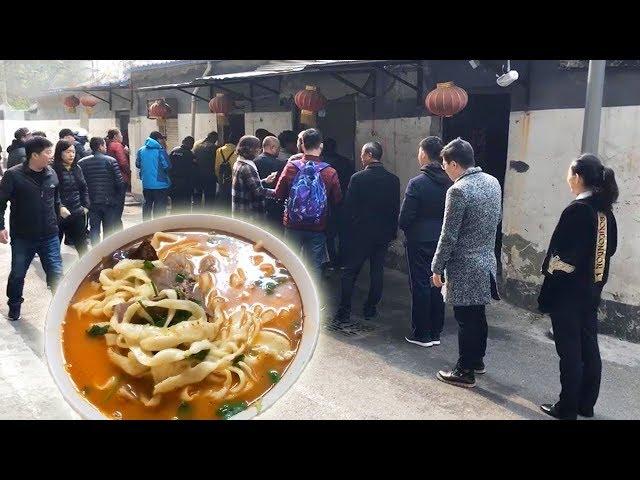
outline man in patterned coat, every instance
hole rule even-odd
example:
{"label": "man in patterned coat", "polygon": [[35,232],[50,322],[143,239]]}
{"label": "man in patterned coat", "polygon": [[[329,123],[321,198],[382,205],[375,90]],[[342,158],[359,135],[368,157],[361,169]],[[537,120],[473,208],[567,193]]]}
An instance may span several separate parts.
{"label": "man in patterned coat", "polygon": [[458,362],[452,371],[439,371],[437,377],[444,382],[463,387],[475,387],[475,374],[482,374],[486,372],[483,360],[486,349],[488,327],[485,314],[485,306],[493,299],[499,300],[496,284],[496,269],[495,246],[497,227],[501,219],[501,188],[497,179],[483,172],[481,168],[475,166],[473,147],[467,142],[458,137],[444,147],[441,153],[443,168],[454,183],[447,191],[443,226],[434,258],[432,262],[433,284],[437,287],[444,285],[443,294],[445,302],[452,305],[459,328],[458,338],[459,356]]}

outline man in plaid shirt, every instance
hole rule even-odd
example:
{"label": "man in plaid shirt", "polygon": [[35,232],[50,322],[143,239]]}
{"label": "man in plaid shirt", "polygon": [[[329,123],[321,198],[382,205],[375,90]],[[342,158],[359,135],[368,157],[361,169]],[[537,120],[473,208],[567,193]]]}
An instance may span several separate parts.
{"label": "man in plaid shirt", "polygon": [[265,207],[265,198],[274,191],[263,186],[273,183],[278,173],[274,172],[261,181],[254,159],[259,155],[261,148],[261,141],[255,136],[246,135],[241,138],[236,149],[237,159],[233,166],[232,185],[232,214],[234,218],[239,217],[251,221],[260,221],[264,219]]}

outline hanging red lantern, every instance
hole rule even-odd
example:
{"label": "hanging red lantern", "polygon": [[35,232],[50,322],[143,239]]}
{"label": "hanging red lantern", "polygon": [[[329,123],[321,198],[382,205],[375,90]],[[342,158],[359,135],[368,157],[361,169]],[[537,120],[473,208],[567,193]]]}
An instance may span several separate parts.
{"label": "hanging red lantern", "polygon": [[74,113],[76,112],[76,108],[79,104],[80,106],[80,101],[75,95],[71,95],[71,96],[66,97],[63,102],[66,111],[70,113]]}
{"label": "hanging red lantern", "polygon": [[296,106],[301,109],[300,123],[309,126],[316,126],[316,121],[315,114],[326,107],[327,100],[323,95],[318,92],[316,86],[307,85],[304,90],[300,90],[295,94],[294,99]]}
{"label": "hanging red lantern", "polygon": [[82,95],[79,100],[80,102],[83,106],[88,115],[91,115],[93,109],[97,104],[98,100],[94,97],[90,95]]}
{"label": "hanging red lantern", "polygon": [[425,99],[425,107],[433,114],[440,117],[450,117],[460,112],[466,107],[468,100],[468,95],[465,90],[455,85],[451,80],[450,82],[438,83],[437,88],[428,93]]}
{"label": "hanging red lantern", "polygon": [[163,99],[158,99],[151,103],[148,107],[148,118],[153,119],[157,119],[164,120],[169,116],[171,112],[171,108],[167,102]]}
{"label": "hanging red lantern", "polygon": [[217,121],[219,125],[227,125],[229,124],[227,116],[234,108],[234,103],[232,99],[223,93],[217,93],[215,97],[210,100],[208,104],[210,112],[215,113],[217,117]]}

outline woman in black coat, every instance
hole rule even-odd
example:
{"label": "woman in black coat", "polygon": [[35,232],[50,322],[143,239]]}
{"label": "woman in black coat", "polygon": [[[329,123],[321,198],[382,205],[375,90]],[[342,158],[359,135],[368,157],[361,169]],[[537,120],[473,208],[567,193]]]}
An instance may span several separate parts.
{"label": "woman in black coat", "polygon": [[89,246],[87,226],[87,216],[89,205],[89,198],[87,186],[83,173],[76,160],[76,150],[73,144],[61,139],[56,146],[54,156],[53,167],[58,177],[61,202],[61,217],[59,225],[61,243],[64,236],[66,236],[66,243],[74,246],[80,256],[84,255]]}
{"label": "woman in black coat", "polygon": [[598,325],[597,312],[601,299],[602,290],[608,279],[610,260],[617,248],[617,225],[611,208],[618,198],[618,188],[613,170],[604,166],[594,154],[584,154],[570,164],[567,176],[569,187],[576,198],[563,212],[552,236],[542,270],[545,277],[538,300],[540,312],[550,313],[556,347],[560,360],[560,375],[561,387],[560,400],[554,404],[544,404],[540,408],[550,416],[562,419],[576,419],[578,414],[585,417],[591,417],[599,392],[602,366],[597,338]]}

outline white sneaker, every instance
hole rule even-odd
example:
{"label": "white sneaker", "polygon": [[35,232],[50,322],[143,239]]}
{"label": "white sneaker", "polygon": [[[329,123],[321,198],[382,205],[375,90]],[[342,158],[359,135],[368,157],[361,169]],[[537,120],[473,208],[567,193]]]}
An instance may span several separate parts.
{"label": "white sneaker", "polygon": [[430,343],[434,346],[442,344],[441,343],[441,341],[439,340],[435,340]]}
{"label": "white sneaker", "polygon": [[430,341],[426,342],[421,341],[417,339],[412,336],[405,336],[405,340],[410,343],[424,347],[430,347],[434,345],[434,342]]}

